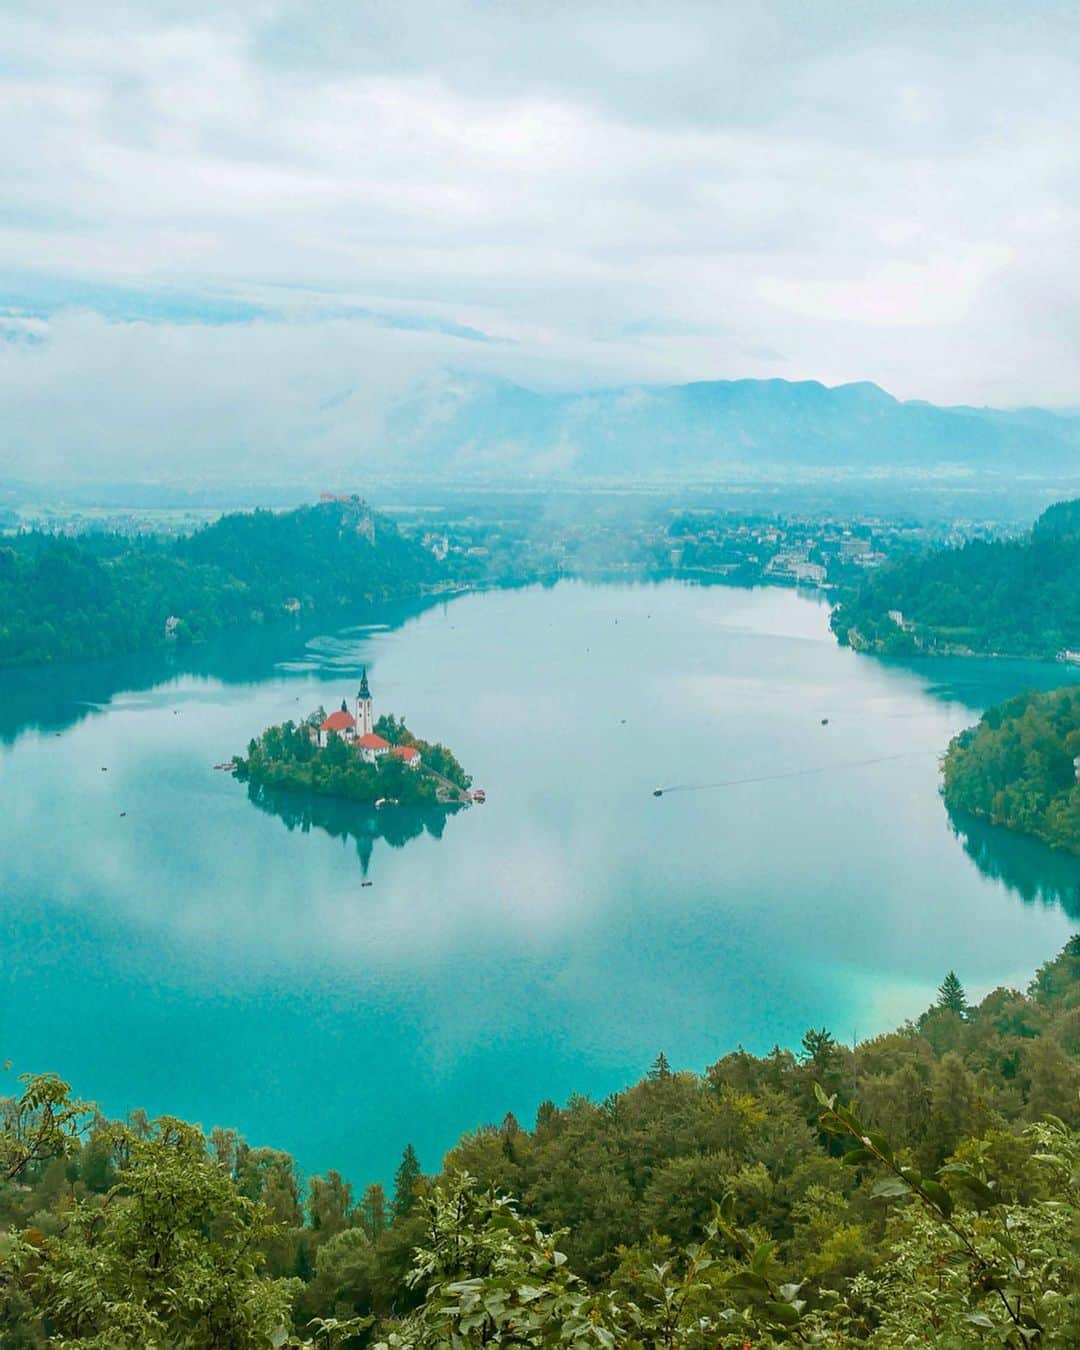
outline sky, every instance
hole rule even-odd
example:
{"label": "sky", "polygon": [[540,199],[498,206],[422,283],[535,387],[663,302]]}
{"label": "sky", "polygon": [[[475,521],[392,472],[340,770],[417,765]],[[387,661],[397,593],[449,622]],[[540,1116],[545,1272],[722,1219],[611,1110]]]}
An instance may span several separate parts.
{"label": "sky", "polygon": [[325,473],[382,450],[382,414],[394,400],[447,372],[495,374],[541,390],[747,377],[877,382],[899,397],[995,405],[1080,405],[1080,6],[1055,0],[909,0],[764,2],[455,0],[0,0],[0,479],[254,477]]}

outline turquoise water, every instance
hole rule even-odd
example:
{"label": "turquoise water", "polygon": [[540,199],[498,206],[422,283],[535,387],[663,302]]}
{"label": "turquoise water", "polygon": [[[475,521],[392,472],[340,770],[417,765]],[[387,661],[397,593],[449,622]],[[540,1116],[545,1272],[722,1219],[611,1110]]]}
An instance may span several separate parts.
{"label": "turquoise water", "polygon": [[[471,595],[323,638],[264,633],[193,652],[78,670],[20,672],[0,679],[0,891],[4,960],[0,983],[0,1052],[17,1070],[58,1070],[112,1114],[139,1106],[240,1129],[251,1142],[290,1149],[309,1172],[336,1166],[356,1182],[390,1174],[407,1140],[431,1169],[460,1131],[580,1090],[598,1098],[638,1077],[662,1048],[675,1065],[699,1069],[739,1042],[756,1051],[797,1042],[811,1022],[850,1040],[919,1013],[951,965],[974,996],[1000,983],[1022,983],[1066,941],[1080,907],[1080,864],[1023,841],[949,819],[937,793],[937,755],[982,706],[1024,686],[1060,682],[1057,668],[953,661],[903,669],[840,649],[828,636],[826,606],[790,590],[567,584]],[[339,803],[289,798],[252,803],[244,787],[213,769],[265,726],[353,696],[361,663],[368,666],[377,710],[403,712],[417,733],[451,744],[490,800],[456,815],[381,816]]]}

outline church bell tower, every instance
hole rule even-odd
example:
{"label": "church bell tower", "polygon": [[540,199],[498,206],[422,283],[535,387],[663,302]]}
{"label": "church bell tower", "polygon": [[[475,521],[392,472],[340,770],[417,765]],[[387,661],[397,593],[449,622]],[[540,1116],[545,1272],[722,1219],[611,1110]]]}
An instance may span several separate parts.
{"label": "church bell tower", "polygon": [[356,701],[356,736],[360,737],[373,732],[373,713],[372,700],[365,667],[362,671],[362,675],[360,687]]}

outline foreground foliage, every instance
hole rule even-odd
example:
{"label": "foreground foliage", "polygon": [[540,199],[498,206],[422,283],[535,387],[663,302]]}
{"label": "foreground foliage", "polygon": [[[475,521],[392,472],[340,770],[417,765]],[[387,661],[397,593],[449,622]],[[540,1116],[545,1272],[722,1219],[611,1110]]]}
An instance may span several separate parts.
{"label": "foreground foliage", "polygon": [[1055,847],[1080,854],[1080,773],[1075,765],[1080,757],[1080,688],[1064,688],[1049,693],[1027,692],[986,711],[978,725],[953,738],[944,761],[944,798],[951,809],[970,812],[999,824],[1034,836]]}
{"label": "foreground foliage", "polygon": [[310,1179],[305,1197],[288,1154],[248,1147],[231,1131],[201,1132],[176,1120],[107,1122],[53,1077],[32,1079],[3,1107],[0,1150],[0,1340],[5,1347],[182,1347],[381,1346],[391,1350],[482,1345],[731,1348],[801,1345],[1070,1346],[1080,1342],[1076,1220],[1080,1163],[1077,1054],[1080,1049],[1080,937],[1021,993],[1000,988],[971,1008],[956,973],[945,976],[937,1003],[916,1023],[847,1050],[822,1029],[808,1030],[799,1056],[779,1049],[760,1059],[737,1049],[700,1076],[674,1072],[662,1054],[642,1082],[602,1103],[543,1104],[531,1132],[509,1117],[460,1141],[439,1177],[427,1178],[407,1147],[390,1199],[374,1184],[357,1201],[336,1172]]}

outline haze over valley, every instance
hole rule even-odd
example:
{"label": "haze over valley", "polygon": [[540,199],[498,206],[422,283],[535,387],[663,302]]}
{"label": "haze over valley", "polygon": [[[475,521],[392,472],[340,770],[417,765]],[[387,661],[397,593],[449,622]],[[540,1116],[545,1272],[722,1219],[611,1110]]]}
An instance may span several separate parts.
{"label": "haze over valley", "polygon": [[424,0],[11,0],[0,17],[0,930],[0,1345],[6,1350],[781,1350],[790,1347],[1071,1350],[1080,1343],[1080,1023],[1080,16],[1060,0],[769,0],[748,4]]}

